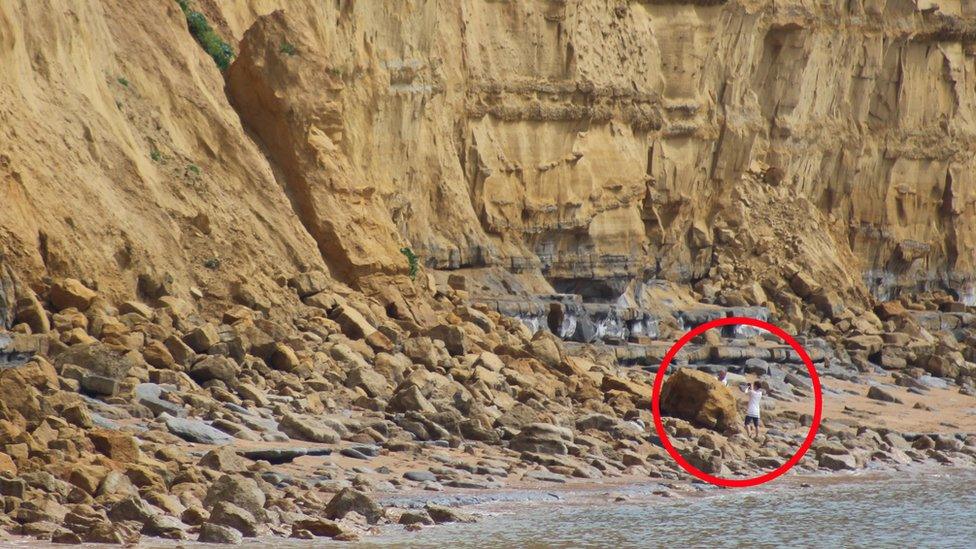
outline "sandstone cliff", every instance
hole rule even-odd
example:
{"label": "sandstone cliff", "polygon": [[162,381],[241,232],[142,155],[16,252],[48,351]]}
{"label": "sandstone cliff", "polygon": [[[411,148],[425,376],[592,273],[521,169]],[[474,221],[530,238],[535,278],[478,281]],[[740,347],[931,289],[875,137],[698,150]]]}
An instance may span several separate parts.
{"label": "sandstone cliff", "polygon": [[[399,248],[410,245],[430,268],[499,266],[516,271],[541,271],[559,292],[587,289],[614,298],[628,279],[661,277],[688,283],[708,279],[704,295],[740,285],[752,272],[777,279],[803,268],[854,297],[862,280],[878,293],[930,284],[950,287],[971,299],[973,260],[973,3],[965,0],[938,3],[877,0],[834,5],[802,1],[658,2],[369,2],[255,1],[196,3],[240,56],[224,76],[190,36],[176,2],[44,2],[6,2],[0,9],[2,216],[4,253],[28,279],[67,274],[88,276],[105,289],[131,291],[141,273],[171,276],[176,284],[224,297],[244,280],[272,294],[276,277],[304,268],[330,266],[347,283],[366,273],[405,271]],[[730,241],[743,244],[732,277],[719,260]],[[757,217],[756,200],[770,207]]]}

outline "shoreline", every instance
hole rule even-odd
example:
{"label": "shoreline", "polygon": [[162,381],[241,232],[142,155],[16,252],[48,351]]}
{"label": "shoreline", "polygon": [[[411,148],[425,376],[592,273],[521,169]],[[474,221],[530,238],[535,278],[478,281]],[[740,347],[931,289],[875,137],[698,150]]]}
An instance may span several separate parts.
{"label": "shoreline", "polygon": [[[514,514],[555,505],[594,508],[616,505],[642,505],[651,506],[680,505],[683,500],[725,497],[750,496],[763,492],[796,492],[851,485],[890,482],[903,475],[916,482],[929,477],[962,475],[976,477],[976,467],[955,467],[931,463],[920,463],[896,468],[863,469],[858,471],[786,474],[767,484],[744,488],[724,488],[699,481],[675,483],[625,477],[619,477],[596,483],[581,482],[555,486],[539,487],[502,488],[476,491],[456,491],[435,495],[438,504],[455,507],[477,518],[478,523],[488,520],[502,520]],[[478,528],[475,524],[451,523],[410,530],[391,522],[373,527],[356,541],[368,544],[396,544],[413,541],[423,543],[425,534],[436,529],[449,528],[458,533],[467,528]],[[324,544],[341,546],[343,542],[323,539],[305,540],[268,535],[245,539],[241,547],[312,547]],[[145,538],[139,543],[141,547],[167,549],[177,547],[217,547],[212,544],[183,540],[169,540],[158,538]],[[53,548],[65,546],[22,536],[0,540],[0,547],[17,547]],[[410,499],[419,504],[421,498],[398,492],[389,496],[378,495],[377,499],[385,505],[408,504]],[[656,493],[667,486],[669,495],[663,496]],[[407,534],[409,539],[399,539]]]}

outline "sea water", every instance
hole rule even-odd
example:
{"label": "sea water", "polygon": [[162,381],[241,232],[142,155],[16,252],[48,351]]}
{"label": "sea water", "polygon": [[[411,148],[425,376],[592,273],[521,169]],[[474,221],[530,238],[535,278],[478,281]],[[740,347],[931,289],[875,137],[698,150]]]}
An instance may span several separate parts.
{"label": "sea water", "polygon": [[445,525],[415,533],[398,532],[364,540],[363,547],[446,547],[497,548],[520,547],[831,547],[976,547],[976,471],[940,473],[914,473],[903,477],[826,482],[815,481],[811,487],[759,487],[743,490],[716,490],[703,497],[672,498],[662,502],[636,501],[594,503],[543,503],[501,509],[472,525]]}

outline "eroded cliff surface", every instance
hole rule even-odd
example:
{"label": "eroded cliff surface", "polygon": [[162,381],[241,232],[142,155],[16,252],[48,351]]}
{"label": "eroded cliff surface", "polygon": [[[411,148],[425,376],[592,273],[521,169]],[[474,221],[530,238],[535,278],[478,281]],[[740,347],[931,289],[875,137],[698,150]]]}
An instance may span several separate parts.
{"label": "eroded cliff surface", "polygon": [[683,282],[708,281],[698,289],[721,300],[724,286],[736,293],[755,279],[774,287],[794,270],[806,270],[850,297],[859,295],[862,281],[882,296],[897,288],[940,283],[969,295],[973,260],[973,104],[973,3],[866,2],[837,6],[808,2],[472,2],[375,4],[259,3],[224,11],[231,32],[240,36],[268,11],[283,7],[280,40],[309,35],[289,64],[324,64],[341,85],[328,95],[341,110],[338,146],[356,179],[377,192],[400,233],[432,267],[449,268],[500,265],[515,271],[540,269],[557,290],[616,296],[629,279],[662,277]]}
{"label": "eroded cliff surface", "polygon": [[469,1],[335,2],[263,0],[195,3],[240,55],[223,75],[192,39],[176,2],[129,3],[105,0],[87,3],[7,2],[0,9],[3,201],[0,219],[5,253],[30,280],[47,274],[92,276],[104,288],[131,289],[144,271],[223,297],[245,282],[269,293],[287,272],[320,267],[352,285],[366,274],[406,272],[401,247],[411,246],[428,266],[446,269],[497,265],[514,272],[541,272],[556,290],[613,300],[634,279],[658,278],[693,283],[701,295],[719,302],[759,304],[799,270],[854,300],[866,296],[862,281],[877,292],[940,283],[971,297],[974,240],[974,3],[889,1],[826,3],[795,1],[664,2]]}

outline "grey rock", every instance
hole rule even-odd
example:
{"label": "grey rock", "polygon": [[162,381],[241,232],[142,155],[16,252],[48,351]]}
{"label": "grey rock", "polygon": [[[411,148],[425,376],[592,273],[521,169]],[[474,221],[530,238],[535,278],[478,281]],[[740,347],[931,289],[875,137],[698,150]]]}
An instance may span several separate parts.
{"label": "grey rock", "polygon": [[812,382],[810,379],[803,377],[791,372],[792,373],[787,373],[784,379],[785,382],[791,385],[805,389],[812,389]]}
{"label": "grey rock", "polygon": [[243,451],[241,455],[249,459],[256,461],[263,460],[275,465],[286,463],[290,462],[299,457],[308,456],[326,456],[332,454],[332,449],[324,448],[308,449],[310,448],[272,448],[268,449],[259,449]]}
{"label": "grey rock", "polygon": [[529,471],[523,476],[526,478],[548,482],[561,483],[565,483],[568,479],[563,475],[546,471],[538,470],[536,471]]}
{"label": "grey rock", "polygon": [[173,417],[164,413],[159,417],[163,418],[168,430],[173,434],[189,442],[212,445],[227,444],[233,442],[233,438],[225,433],[199,420]]}
{"label": "grey rock", "polygon": [[175,417],[185,417],[187,414],[185,409],[179,405],[162,399],[161,396],[164,391],[164,387],[160,385],[152,383],[142,383],[136,386],[134,393],[136,401],[149,409],[157,416],[159,416],[165,413]]}
{"label": "grey rock", "polygon": [[419,471],[410,471],[406,472],[403,476],[407,479],[412,481],[421,482],[436,482],[438,477],[429,471],[417,470]]}

